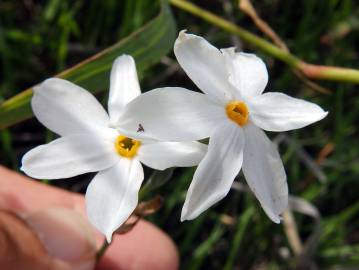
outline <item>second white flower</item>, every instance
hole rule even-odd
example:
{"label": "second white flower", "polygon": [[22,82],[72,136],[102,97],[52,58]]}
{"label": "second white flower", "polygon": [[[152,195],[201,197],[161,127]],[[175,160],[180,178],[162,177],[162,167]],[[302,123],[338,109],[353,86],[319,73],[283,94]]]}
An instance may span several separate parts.
{"label": "second white flower", "polygon": [[198,93],[181,88],[164,88],[150,91],[129,104],[127,111],[119,120],[127,130],[135,130],[133,123],[141,122],[145,128],[146,136],[162,140],[182,141],[203,139],[210,136],[208,152],[197,168],[188,192],[182,211],[181,220],[193,219],[221,199],[228,193],[235,178],[242,168],[246,181],[256,196],[267,215],[276,223],[280,223],[280,215],[288,206],[288,190],[284,168],[277,149],[262,130],[271,131],[284,131],[301,128],[324,118],[328,114],[315,104],[288,96],[282,93],[272,92],[262,94],[268,82],[268,75],[266,67],[262,60],[252,54],[236,53],[233,48],[219,50],[200,37],[182,31],[175,44],[174,51],[178,61],[187,74],[205,94]]}

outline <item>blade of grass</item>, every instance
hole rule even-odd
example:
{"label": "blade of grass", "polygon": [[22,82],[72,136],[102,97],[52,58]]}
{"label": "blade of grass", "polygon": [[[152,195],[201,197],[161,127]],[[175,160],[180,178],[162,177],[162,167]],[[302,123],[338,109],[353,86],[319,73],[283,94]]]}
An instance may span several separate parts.
{"label": "blade of grass", "polygon": [[[95,93],[108,88],[109,80],[109,74],[113,60],[118,56],[122,54],[131,54],[135,59],[139,73],[143,72],[149,66],[159,61],[161,57],[168,53],[171,49],[174,42],[176,29],[173,17],[168,6],[167,1],[163,0],[160,14],[154,19],[138,30],[119,42],[99,53],[89,58],[73,67],[62,72],[56,76],[73,82],[87,89],[93,93]],[[32,96],[32,88],[30,88],[6,101],[0,105],[0,129],[8,127],[31,117],[32,113],[30,105],[30,101]]]}
{"label": "blade of grass", "polygon": [[200,269],[205,259],[209,254],[215,245],[219,240],[222,236],[225,230],[225,227],[218,220],[217,223],[211,232],[208,238],[198,246],[195,250],[193,254],[193,259],[192,264],[187,268],[192,270],[199,269]]}
{"label": "blade of grass", "polygon": [[203,229],[203,225],[207,217],[206,212],[205,212],[193,221],[184,238],[179,248],[180,248],[180,253],[183,254],[192,248],[192,245],[198,235],[199,232]]}
{"label": "blade of grass", "polygon": [[246,231],[250,220],[254,213],[254,208],[255,207],[251,206],[245,210],[239,217],[235,235],[233,241],[231,245],[230,251],[225,265],[223,269],[225,270],[229,270],[234,269],[234,264],[244,236],[244,234]]}
{"label": "blade of grass", "polygon": [[11,167],[16,170],[18,169],[18,166],[16,157],[13,145],[11,134],[9,130],[7,129],[5,129],[0,131],[1,144],[2,152],[1,154],[7,157],[7,158],[11,164]]}

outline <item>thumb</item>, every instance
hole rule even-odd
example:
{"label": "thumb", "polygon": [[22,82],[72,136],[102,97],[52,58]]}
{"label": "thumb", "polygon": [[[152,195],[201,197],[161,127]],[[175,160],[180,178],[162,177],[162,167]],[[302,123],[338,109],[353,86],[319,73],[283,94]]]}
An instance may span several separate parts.
{"label": "thumb", "polygon": [[5,269],[27,269],[42,270],[46,269],[63,270],[79,269],[80,270],[90,270],[94,269],[96,248],[93,233],[89,224],[76,212],[72,210],[63,208],[45,209],[28,215],[21,219],[11,212],[0,211],[0,249],[0,265],[5,265]]}

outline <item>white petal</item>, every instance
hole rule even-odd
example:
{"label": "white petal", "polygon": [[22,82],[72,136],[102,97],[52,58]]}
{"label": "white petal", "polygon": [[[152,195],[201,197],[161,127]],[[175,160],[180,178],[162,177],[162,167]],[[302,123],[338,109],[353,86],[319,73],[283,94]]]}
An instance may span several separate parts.
{"label": "white petal", "polygon": [[230,81],[236,88],[242,97],[255,96],[261,94],[264,90],[267,84],[268,80],[268,74],[267,69],[264,63],[260,58],[253,54],[243,53],[235,53],[234,48],[227,49],[223,49],[221,50],[226,60],[226,64],[230,75]]}
{"label": "white petal", "polygon": [[33,111],[35,115],[41,123],[49,129],[62,136],[72,134],[89,132],[100,129],[107,126],[109,121],[108,115],[101,105],[92,94],[80,87],[68,81],[56,78],[50,78],[34,88],[34,94],[31,103]]}
{"label": "white petal", "polygon": [[26,153],[22,159],[22,170],[29,176],[40,179],[55,179],[66,178],[90,172],[94,172],[108,168],[114,165],[118,160],[118,156],[114,150],[114,144],[110,142],[97,137],[84,134],[78,134],[62,137],[55,140],[48,144],[42,145],[35,148]]}
{"label": "white petal", "polygon": [[119,162],[114,166],[106,170],[99,172],[90,183],[87,189],[85,198],[86,200],[86,204],[87,214],[90,221],[96,228],[106,236],[108,243],[109,241],[110,244],[113,232],[119,228],[129,217],[137,206],[138,200],[138,193],[144,177],[143,169],[139,161],[134,159],[121,158]]}
{"label": "white petal", "polygon": [[279,223],[280,219],[279,215],[287,208],[288,202],[288,190],[284,168],[276,146],[271,142],[262,130],[251,124],[247,124],[244,129],[246,143],[244,149],[243,172],[246,180],[249,186],[257,198],[266,213],[275,223]]}
{"label": "white petal", "polygon": [[294,98],[281,93],[269,92],[249,100],[250,117],[255,124],[265,130],[270,131],[286,131],[301,128],[324,118],[328,114],[316,104],[303,100]]}
{"label": "white petal", "polygon": [[134,59],[128,55],[122,55],[115,60],[111,70],[110,83],[110,91],[109,95],[108,108],[111,122],[116,122],[123,109],[126,104],[141,94],[135,63]]}
{"label": "white petal", "polygon": [[207,150],[207,145],[197,142],[157,142],[155,143],[143,144],[139,149],[138,156],[139,160],[147,166],[159,170],[163,170],[170,167],[190,167],[198,165],[204,156]]}
{"label": "white petal", "polygon": [[[137,133],[141,134],[145,136],[163,141],[190,141],[205,138],[210,136],[216,126],[227,118],[224,107],[218,105],[209,100],[206,95],[196,92],[176,87],[168,87],[153,90],[145,93],[135,99],[127,105],[119,120],[118,125],[120,133],[122,129],[128,132]],[[139,128],[140,124],[143,128],[143,132],[136,132]]]}
{"label": "white petal", "polygon": [[211,96],[220,102],[226,103],[233,98],[234,88],[229,82],[229,75],[225,67],[225,59],[220,51],[209,43],[204,38],[191,34],[186,34],[185,31],[181,31],[174,45],[174,52],[179,63],[186,73],[197,86],[205,93]]}
{"label": "white petal", "polygon": [[242,129],[234,124],[227,122],[219,127],[211,137],[209,143],[208,152],[199,165],[195,173],[191,184],[187,193],[186,200],[182,209],[181,220],[187,220],[194,219],[204,211],[227,195],[235,178],[239,172],[241,168],[243,158],[244,136]]}

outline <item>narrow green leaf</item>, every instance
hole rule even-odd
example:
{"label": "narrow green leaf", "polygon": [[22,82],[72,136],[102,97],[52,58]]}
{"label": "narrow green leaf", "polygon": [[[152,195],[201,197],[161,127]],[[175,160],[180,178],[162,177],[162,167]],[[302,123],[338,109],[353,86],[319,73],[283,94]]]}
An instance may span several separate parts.
{"label": "narrow green leaf", "polygon": [[223,269],[226,270],[230,270],[235,268],[234,265],[240,249],[242,241],[244,237],[249,224],[249,222],[254,213],[254,207],[252,206],[248,208],[239,216],[235,235],[233,241],[232,241],[230,250],[227,258],[226,263]]}
{"label": "narrow green leaf", "polygon": [[209,254],[225,232],[225,227],[219,222],[217,222],[207,239],[198,246],[193,253],[193,263],[187,268],[193,270],[201,269],[201,267],[205,260],[209,255]]}
{"label": "narrow green leaf", "polygon": [[[172,48],[174,43],[176,32],[175,23],[167,2],[168,1],[162,0],[161,11],[157,17],[129,36],[110,47],[78,64],[73,67],[62,72],[55,77],[66,79],[75,83],[94,93],[107,89],[109,84],[109,74],[112,63],[116,57],[122,54],[127,54],[131,55],[135,58],[137,67],[140,73],[151,65],[159,61],[161,57],[168,53]],[[0,104],[0,128],[1,130],[33,116],[30,104],[32,94],[32,88],[30,88]]]}
{"label": "narrow green leaf", "polygon": [[169,168],[162,171],[156,170],[152,173],[145,185],[141,188],[139,196],[141,199],[149,192],[160,187],[173,177],[174,168]]}

